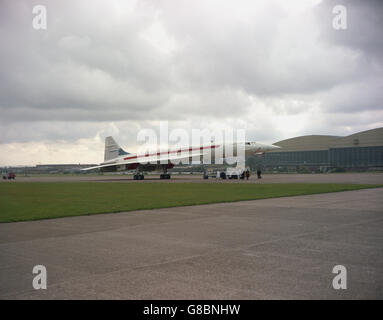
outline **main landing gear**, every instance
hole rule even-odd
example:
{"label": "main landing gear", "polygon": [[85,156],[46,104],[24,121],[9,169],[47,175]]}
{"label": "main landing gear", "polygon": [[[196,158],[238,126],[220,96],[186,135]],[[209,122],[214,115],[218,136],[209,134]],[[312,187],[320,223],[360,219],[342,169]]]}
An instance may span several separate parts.
{"label": "main landing gear", "polygon": [[141,173],[136,173],[135,175],[134,173],[133,179],[136,180],[144,180],[144,175]]}
{"label": "main landing gear", "polygon": [[160,176],[160,179],[170,179],[170,177],[171,177],[169,173],[167,173],[167,168],[165,167],[163,167],[163,172]]}

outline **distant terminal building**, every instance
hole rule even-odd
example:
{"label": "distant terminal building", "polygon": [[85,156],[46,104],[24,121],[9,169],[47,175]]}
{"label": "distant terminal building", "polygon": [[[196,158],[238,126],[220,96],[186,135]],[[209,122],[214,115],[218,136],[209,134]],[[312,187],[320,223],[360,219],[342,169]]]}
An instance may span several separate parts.
{"label": "distant terminal building", "polygon": [[59,173],[57,174],[64,173],[81,173],[81,169],[93,166],[96,164],[40,164],[35,166],[24,166],[8,167],[4,167],[0,168],[1,171],[14,172],[20,174],[52,174]]}
{"label": "distant terminal building", "polygon": [[267,153],[262,158],[256,157],[263,169],[275,171],[311,171],[374,170],[383,170],[383,127],[353,134],[346,137],[321,135],[313,135],[297,137],[279,141],[273,144],[281,147],[281,149]]}
{"label": "distant terminal building", "polygon": [[81,169],[93,166],[92,164],[40,164],[36,165],[35,170],[36,172],[49,173],[77,173],[81,171]]}

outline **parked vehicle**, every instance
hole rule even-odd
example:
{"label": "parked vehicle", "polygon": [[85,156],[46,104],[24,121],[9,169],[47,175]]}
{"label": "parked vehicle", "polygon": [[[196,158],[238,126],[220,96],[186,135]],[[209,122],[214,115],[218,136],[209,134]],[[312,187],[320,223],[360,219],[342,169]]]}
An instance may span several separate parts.
{"label": "parked vehicle", "polygon": [[6,180],[6,179],[11,180],[15,180],[16,176],[14,172],[8,172],[8,174],[3,172],[3,179]]}
{"label": "parked vehicle", "polygon": [[245,169],[243,168],[227,168],[226,173],[226,178],[229,179],[244,179],[245,175]]}

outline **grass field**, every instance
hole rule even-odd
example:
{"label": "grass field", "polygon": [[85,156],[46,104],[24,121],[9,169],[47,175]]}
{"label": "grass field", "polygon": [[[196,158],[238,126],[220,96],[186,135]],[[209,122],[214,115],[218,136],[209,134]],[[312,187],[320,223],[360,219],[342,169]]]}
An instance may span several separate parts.
{"label": "grass field", "polygon": [[45,183],[41,182],[31,183],[0,183],[0,222],[21,221],[83,215],[137,210],[213,203],[301,195],[334,192],[379,187],[383,187],[383,185],[345,184],[302,184],[298,183],[290,184],[228,184],[184,183],[148,183],[138,184],[78,182],[72,183]]}

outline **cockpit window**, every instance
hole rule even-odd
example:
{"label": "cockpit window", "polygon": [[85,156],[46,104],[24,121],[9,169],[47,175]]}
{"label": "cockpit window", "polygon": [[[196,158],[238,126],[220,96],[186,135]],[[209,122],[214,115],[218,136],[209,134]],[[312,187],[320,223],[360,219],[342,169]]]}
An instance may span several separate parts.
{"label": "cockpit window", "polygon": [[251,143],[249,142],[244,143],[247,145],[251,145]]}

